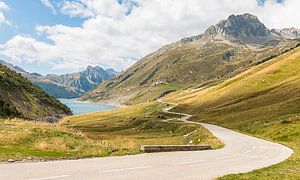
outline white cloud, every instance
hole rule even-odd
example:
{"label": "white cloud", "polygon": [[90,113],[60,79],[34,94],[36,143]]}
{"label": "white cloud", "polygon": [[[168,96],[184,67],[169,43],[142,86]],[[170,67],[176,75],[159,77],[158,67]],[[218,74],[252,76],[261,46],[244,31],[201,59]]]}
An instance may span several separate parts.
{"label": "white cloud", "polygon": [[[118,0],[80,0],[76,1],[66,0],[61,7],[61,11],[66,14],[71,16],[72,17],[76,16],[87,17],[102,16],[112,18],[119,18],[125,15],[129,7],[127,2],[121,5],[116,1]],[[125,0],[128,1],[132,1],[130,0]]]}
{"label": "white cloud", "polygon": [[9,7],[5,2],[1,2],[0,0],[0,9],[3,10],[8,10],[9,8]]}
{"label": "white cloud", "polygon": [[41,34],[46,36],[52,43],[41,42],[29,37],[17,36],[2,45],[0,54],[15,59],[20,59],[25,62],[28,61],[33,61],[52,64],[54,68],[84,68],[87,64],[94,65],[98,64],[107,67],[112,67],[120,70],[131,65],[134,61],[150,53],[164,45],[178,40],[184,37],[200,34],[211,25],[225,18],[231,14],[238,14],[249,12],[256,15],[270,28],[274,27],[278,28],[294,26],[300,28],[300,11],[297,10],[300,5],[300,0],[285,0],[285,4],[279,4],[272,0],[267,1],[263,7],[257,5],[256,0],[245,0],[241,1],[233,0],[212,0],[208,1],[190,0],[134,0],[139,5],[128,15],[126,15],[129,10],[132,0],[126,0],[127,2],[120,4],[115,0],[79,0],[75,1],[65,1],[60,8],[62,12],[72,17],[76,16],[85,17],[86,19],[80,27],[70,27],[62,25],[48,26],[37,26],[37,31]]}
{"label": "white cloud", "polygon": [[0,13],[0,23],[2,23],[6,21],[4,14],[1,12]]}
{"label": "white cloud", "polygon": [[10,25],[10,22],[6,20],[5,16],[3,12],[3,10],[9,10],[9,6],[4,2],[0,1],[0,24],[3,24]]}
{"label": "white cloud", "polygon": [[51,10],[53,14],[57,14],[57,11],[54,6],[51,2],[51,0],[40,0],[44,5],[45,6]]}
{"label": "white cloud", "polygon": [[69,15],[72,17],[80,16],[81,17],[91,17],[95,14],[94,13],[91,9],[89,9],[83,4],[79,2],[69,1],[65,1],[62,7],[61,8],[62,13]]}
{"label": "white cloud", "polygon": [[36,60],[36,59],[40,59],[42,61],[50,61],[58,57],[54,57],[53,54],[57,54],[54,51],[54,46],[52,46],[46,43],[37,41],[33,38],[24,36],[17,35],[8,41],[3,45],[1,45],[1,49],[5,49],[0,53],[11,58],[11,60],[15,61],[19,61],[21,59],[25,58],[28,62],[32,62]]}

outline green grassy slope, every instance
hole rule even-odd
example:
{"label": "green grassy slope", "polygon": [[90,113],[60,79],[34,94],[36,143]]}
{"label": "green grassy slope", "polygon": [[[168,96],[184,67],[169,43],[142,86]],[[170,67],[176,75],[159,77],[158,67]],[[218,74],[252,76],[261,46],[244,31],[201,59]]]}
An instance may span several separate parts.
{"label": "green grassy slope", "polygon": [[[210,133],[204,128],[199,125],[191,124],[186,124],[177,121],[171,122],[162,122],[157,117],[158,113],[166,106],[155,102],[156,103],[142,104],[126,108],[117,109],[116,110],[92,113],[83,115],[71,116],[64,118],[60,123],[60,125],[80,132],[93,139],[101,139],[107,141],[111,147],[115,148],[117,154],[127,154],[138,153],[141,145],[162,144],[170,145],[171,144],[209,144],[216,148],[222,146],[220,142]],[[188,136],[183,136],[187,134],[191,134]]]}
{"label": "green grassy slope", "polygon": [[9,159],[20,160],[30,157],[37,159],[85,158],[86,157],[97,157],[140,153],[140,145],[163,144],[209,144],[214,148],[218,148],[222,147],[222,143],[204,128],[199,125],[191,124],[185,124],[178,121],[166,122],[162,122],[157,117],[158,114],[166,116],[166,114],[160,113],[161,109],[167,106],[157,103],[149,103],[120,109],[66,117],[59,122],[59,124],[53,125],[47,123],[39,122],[25,121],[21,119],[6,119],[0,118],[0,161],[5,161]]}
{"label": "green grassy slope", "polygon": [[162,48],[155,52],[147,56],[134,65],[111,80],[105,82],[93,90],[83,96],[82,100],[100,101],[104,102],[107,101],[121,103],[133,104],[150,101],[158,97],[163,93],[170,90],[178,90],[193,86],[197,86],[209,83],[219,82],[229,78],[262,61],[266,60],[266,58],[274,56],[291,48],[295,47],[298,41],[283,41],[276,45],[253,46],[253,47],[223,40],[211,39],[202,39],[190,42],[186,42],[180,41]]}
{"label": "green grassy slope", "polygon": [[172,101],[182,103],[176,107],[176,111],[186,112],[194,114],[193,120],[200,120],[204,122],[217,124],[222,126],[266,139],[284,144],[292,148],[295,153],[287,160],[279,164],[270,167],[244,174],[227,176],[223,179],[300,179],[300,80],[300,47],[292,51],[251,69],[234,78],[212,87],[195,90],[186,90],[185,92],[174,94],[166,98],[166,101]]}
{"label": "green grassy slope", "polygon": [[19,74],[15,72],[0,64],[0,116],[5,117],[21,117],[31,119],[35,119],[50,116],[71,114],[70,109],[66,106],[60,103],[59,101],[45,93],[42,89],[33,84]]}
{"label": "green grassy slope", "polygon": [[106,142],[99,140],[93,140],[86,137],[79,133],[73,132],[67,129],[40,122],[25,121],[21,119],[4,119],[0,118],[0,161],[4,161],[9,159],[20,160],[30,157],[36,159],[47,159],[70,158],[100,156],[105,156],[111,153],[111,149]]}

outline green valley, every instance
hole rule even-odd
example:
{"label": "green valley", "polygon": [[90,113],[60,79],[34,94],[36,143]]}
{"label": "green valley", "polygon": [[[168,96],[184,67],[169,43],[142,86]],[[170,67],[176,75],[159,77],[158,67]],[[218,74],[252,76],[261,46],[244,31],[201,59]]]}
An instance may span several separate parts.
{"label": "green valley", "polygon": [[[102,44],[93,37],[98,31],[89,31],[90,38],[82,38],[84,42],[97,41],[97,47],[84,45],[77,50],[73,66],[64,68],[77,68],[88,64],[87,70],[62,75],[56,68],[67,65],[73,56],[66,46],[66,63],[61,57],[50,65],[59,74],[54,74],[47,69],[47,75],[31,73],[4,61],[0,61],[0,160],[4,165],[0,167],[0,179],[6,177],[31,177],[32,172],[43,170],[36,179],[64,178],[69,179],[96,179],[100,177],[104,179],[127,179],[160,177],[164,179],[207,179],[211,178],[228,179],[300,179],[300,47],[299,30],[295,28],[269,29],[254,15],[247,13],[239,15],[231,15],[206,29],[202,34],[182,39],[174,43],[166,45],[136,62],[130,67],[118,73],[112,69],[102,69],[109,67],[104,64],[95,67],[90,55],[85,54],[86,62],[80,59],[81,49],[88,49],[89,54],[104,53],[92,58],[102,59],[113,67],[133,62],[130,55],[137,53],[127,48],[123,50],[117,46],[113,47],[121,52],[126,51],[125,57],[110,58],[109,45],[102,51],[98,51]],[[21,166],[10,166],[4,162],[60,160],[80,159],[74,162],[66,161],[53,162],[57,166],[51,170],[48,163],[38,163],[38,168],[31,163],[27,164],[30,171],[15,173],[15,169],[19,170]],[[182,148],[182,152],[146,154],[140,147],[144,145],[155,145],[160,148],[174,146]],[[207,151],[194,151],[195,145],[208,145]],[[75,30],[79,32],[91,23],[90,22]],[[55,46],[57,42],[48,46],[42,43],[47,49]],[[111,110],[102,110],[111,103]],[[106,157],[108,158],[82,159],[91,157]],[[106,45],[115,38],[107,38]],[[59,30],[63,25],[54,30],[65,36]],[[75,108],[86,111],[75,112]],[[96,106],[103,106],[100,112]],[[59,100],[55,98],[71,98]]]}

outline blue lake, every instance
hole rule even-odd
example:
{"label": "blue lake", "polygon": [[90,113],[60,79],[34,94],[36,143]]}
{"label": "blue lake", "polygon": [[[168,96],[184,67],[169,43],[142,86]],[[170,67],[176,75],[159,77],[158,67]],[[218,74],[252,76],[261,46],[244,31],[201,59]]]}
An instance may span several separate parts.
{"label": "blue lake", "polygon": [[75,100],[77,99],[59,99],[61,102],[69,107],[75,115],[82,114],[99,111],[108,110],[114,109],[118,107],[110,105],[95,104],[97,103],[81,102]]}

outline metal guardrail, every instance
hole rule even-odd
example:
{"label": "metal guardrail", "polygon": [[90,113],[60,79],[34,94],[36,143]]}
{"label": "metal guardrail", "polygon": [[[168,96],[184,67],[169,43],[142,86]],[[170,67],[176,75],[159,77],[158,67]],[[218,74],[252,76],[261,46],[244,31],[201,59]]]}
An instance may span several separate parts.
{"label": "metal guardrail", "polygon": [[180,151],[197,151],[206,150],[210,150],[213,148],[209,145],[145,145],[141,146],[141,151],[149,153],[152,152],[163,152]]}

